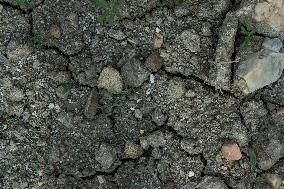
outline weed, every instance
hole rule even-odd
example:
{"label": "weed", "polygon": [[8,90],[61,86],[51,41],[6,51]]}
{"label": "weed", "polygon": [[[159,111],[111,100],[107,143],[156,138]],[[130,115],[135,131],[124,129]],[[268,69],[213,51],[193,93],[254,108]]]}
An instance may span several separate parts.
{"label": "weed", "polygon": [[38,34],[34,36],[33,36],[32,40],[35,45],[37,45],[41,46],[47,43],[48,41],[51,37],[51,35],[49,34],[46,35],[42,34]]}
{"label": "weed", "polygon": [[255,170],[256,168],[257,163],[257,159],[255,151],[254,151],[252,148],[249,152],[250,165],[252,170]]}
{"label": "weed", "polygon": [[24,7],[25,8],[31,9],[35,7],[35,4],[34,3],[29,1],[30,0],[12,0],[12,4],[15,4],[13,5],[18,6],[22,8]]}
{"label": "weed", "polygon": [[107,91],[103,90],[101,91],[99,91],[98,96],[99,101],[98,101],[101,107],[102,108],[106,108],[110,107],[113,101],[113,94]]}
{"label": "weed", "polygon": [[101,13],[98,17],[98,21],[102,24],[103,24],[106,22],[110,24],[112,24],[115,18],[120,16],[120,13],[119,8],[120,10],[119,1],[117,0],[109,0],[111,1],[103,0],[90,0],[93,5],[101,9],[102,12]]}
{"label": "weed", "polygon": [[65,94],[69,92],[74,86],[72,83],[66,83],[64,84],[63,85],[63,93]]}
{"label": "weed", "polygon": [[7,125],[10,125],[13,121],[13,117],[9,116],[7,117],[1,117],[0,124],[0,132],[4,131],[7,127]]}
{"label": "weed", "polygon": [[253,25],[250,21],[247,20],[243,22],[241,26],[241,33],[246,36],[245,37],[243,43],[242,42],[241,47],[246,48],[250,46],[253,42],[257,42],[261,40],[262,39],[261,37],[256,35],[256,31]]}
{"label": "weed", "polygon": [[125,97],[129,95],[127,91],[123,91],[119,93],[116,95],[120,97]]}

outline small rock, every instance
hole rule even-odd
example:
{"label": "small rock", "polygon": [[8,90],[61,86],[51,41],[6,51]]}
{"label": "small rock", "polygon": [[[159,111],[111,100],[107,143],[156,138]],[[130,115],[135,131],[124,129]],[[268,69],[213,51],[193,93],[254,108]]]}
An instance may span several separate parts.
{"label": "small rock", "polygon": [[120,40],[120,41],[125,39],[126,37],[126,36],[123,32],[119,30],[115,30],[111,29],[108,33],[108,35],[112,38],[117,39],[115,40]]}
{"label": "small rock", "polygon": [[198,34],[197,34],[195,30],[191,29],[192,30],[187,30],[183,31],[181,35],[180,36],[181,40],[186,48],[190,51],[193,52],[199,52],[201,50],[200,43],[200,38]]}
{"label": "small rock", "polygon": [[172,101],[180,99],[185,93],[186,91],[185,84],[183,82],[179,81],[170,80],[167,92],[167,97],[169,101]]}
{"label": "small rock", "polygon": [[161,48],[162,45],[164,41],[164,38],[161,34],[157,33],[156,34],[156,35],[154,39],[154,48],[156,49]]}
{"label": "small rock", "polygon": [[169,182],[165,184],[164,189],[175,189],[175,184],[173,182]]}
{"label": "small rock", "polygon": [[207,36],[207,37],[212,35],[211,27],[212,27],[210,23],[208,22],[206,22],[202,24],[201,31],[201,35],[206,36]]}
{"label": "small rock", "polygon": [[280,189],[282,181],[281,177],[277,176],[279,175],[273,174],[266,174],[265,177],[268,183],[271,185],[272,189]]}
{"label": "small rock", "polygon": [[158,108],[151,114],[152,116],[152,121],[156,123],[159,127],[160,126],[164,125],[167,119],[167,116]]}
{"label": "small rock", "polygon": [[159,53],[157,52],[156,52],[152,54],[146,59],[145,63],[146,67],[152,71],[152,72],[156,72],[161,69],[161,68],[163,65],[163,60]]}
{"label": "small rock", "polygon": [[147,80],[150,73],[149,72],[142,64],[139,60],[135,59],[131,59],[124,64],[121,70],[121,73],[123,78],[126,85],[133,87],[138,87],[140,86]]}
{"label": "small rock", "polygon": [[87,101],[84,112],[84,115],[89,119],[94,119],[97,112],[98,104],[97,90],[95,89],[93,89],[90,94]]}
{"label": "small rock", "polygon": [[256,151],[258,161],[257,161],[259,168],[263,170],[267,170],[271,168],[276,162],[284,156],[282,152],[283,148],[283,145],[279,139],[275,139],[271,138],[270,140],[269,138],[269,143],[266,145],[261,146],[257,146]]}
{"label": "small rock", "polygon": [[104,143],[102,143],[95,157],[96,161],[98,161],[104,170],[105,169],[109,169],[113,164],[116,158],[116,154],[113,148],[110,146]]}
{"label": "small rock", "polygon": [[243,157],[242,156],[240,149],[238,145],[234,143],[230,144],[232,143],[226,143],[228,144],[223,144],[222,149],[222,153],[224,157],[228,160],[239,160]]}
{"label": "small rock", "polygon": [[11,90],[10,94],[9,99],[14,102],[17,102],[23,100],[24,96],[24,95],[23,91],[15,87]]}
{"label": "small rock", "polygon": [[0,5],[0,14],[3,10],[3,7],[4,6]]}
{"label": "small rock", "polygon": [[31,54],[32,50],[30,47],[24,44],[20,44],[20,43],[16,41],[12,41],[8,44],[6,52],[8,59],[12,61],[15,61],[23,59],[27,57]]}
{"label": "small rock", "polygon": [[205,176],[202,181],[198,184],[196,188],[199,189],[228,189],[226,185],[221,179],[217,177]]}
{"label": "small rock", "polygon": [[98,88],[102,88],[107,90],[113,93],[119,93],[122,91],[123,87],[122,79],[120,74],[116,69],[109,67],[105,67],[107,68],[104,68],[99,77],[98,82]]}
{"label": "small rock", "polygon": [[139,109],[135,109],[134,112],[135,118],[140,119],[138,120],[142,120],[143,116],[143,114],[141,110]]}
{"label": "small rock", "polygon": [[265,39],[262,45],[263,47],[264,48],[268,50],[270,50],[276,52],[280,52],[280,50],[283,46],[283,45],[282,41],[278,38],[265,38]]}
{"label": "small rock", "polygon": [[245,94],[250,93],[265,86],[275,82],[281,77],[282,72],[284,68],[284,54],[280,53],[276,53],[271,51],[265,50],[266,51],[261,51],[254,54],[246,60],[241,62],[236,72],[235,85]]}
{"label": "small rock", "polygon": [[52,25],[50,28],[50,33],[53,37],[58,39],[59,37],[60,39],[61,33],[59,26],[55,25]]}
{"label": "small rock", "polygon": [[132,142],[126,142],[124,152],[127,158],[135,159],[142,155],[143,154],[143,150],[141,146],[136,144]]}

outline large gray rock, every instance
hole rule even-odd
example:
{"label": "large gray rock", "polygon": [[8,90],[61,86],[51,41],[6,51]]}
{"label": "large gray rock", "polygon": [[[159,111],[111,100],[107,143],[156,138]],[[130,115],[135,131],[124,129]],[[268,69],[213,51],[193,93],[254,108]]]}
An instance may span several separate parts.
{"label": "large gray rock", "polygon": [[135,59],[132,59],[130,60],[124,64],[121,70],[122,77],[125,84],[132,87],[138,87],[140,86],[147,80],[150,73],[149,72],[142,64],[139,60]]}
{"label": "large gray rock", "polygon": [[271,51],[267,50],[263,50],[258,52],[251,55],[247,60],[240,62],[239,66],[236,72],[235,81],[235,85],[245,94],[253,92],[265,86],[273,83],[278,80],[281,76],[282,72],[284,68],[284,54]]}

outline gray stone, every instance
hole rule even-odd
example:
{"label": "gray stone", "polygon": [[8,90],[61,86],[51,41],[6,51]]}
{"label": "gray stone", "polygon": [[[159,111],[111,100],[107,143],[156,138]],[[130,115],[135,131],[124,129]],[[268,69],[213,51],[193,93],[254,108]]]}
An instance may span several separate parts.
{"label": "gray stone", "polygon": [[11,41],[8,45],[6,50],[7,56],[9,60],[14,61],[20,60],[26,58],[31,54],[32,50],[28,45],[20,43],[21,42],[15,41]]}
{"label": "gray stone", "polygon": [[231,60],[232,55],[234,51],[234,47],[235,37],[237,32],[238,26],[238,19],[234,13],[230,12],[226,15],[226,17],[220,30],[222,32],[220,32],[217,46],[215,54],[215,59],[216,73],[215,80],[212,81],[213,85],[217,87],[218,88],[229,89],[230,87],[231,73],[231,69],[232,63],[230,62]]}
{"label": "gray stone", "polygon": [[180,38],[184,45],[186,49],[187,49],[192,52],[199,52],[201,50],[200,43],[201,43],[200,41],[200,37],[195,30],[191,29],[190,30],[186,30],[181,33]]}
{"label": "gray stone", "polygon": [[131,87],[138,87],[142,85],[148,78],[150,74],[148,70],[144,67],[140,61],[136,59],[131,59],[124,64],[121,70],[122,77],[125,84]]}
{"label": "gray stone", "polygon": [[280,50],[283,46],[283,45],[282,41],[278,38],[265,38],[265,39],[262,45],[263,47],[264,48],[268,50],[270,50],[276,52],[280,52]]}
{"label": "gray stone", "polygon": [[196,188],[199,189],[228,189],[228,187],[226,185],[220,178],[216,177],[207,176],[205,177],[204,177],[202,181],[198,184]]}
{"label": "gray stone", "polygon": [[136,159],[137,158],[143,154],[143,150],[141,146],[137,144],[136,144],[133,142],[126,142],[124,151],[126,158]]}
{"label": "gray stone", "polygon": [[94,88],[91,92],[86,103],[85,109],[84,111],[84,115],[89,119],[93,119],[95,116],[97,112],[98,105],[98,101],[97,90]]}
{"label": "gray stone", "polygon": [[18,88],[14,87],[11,91],[10,94],[9,99],[14,102],[16,101],[20,101],[23,100],[24,96],[24,94],[22,90]]}
{"label": "gray stone", "polygon": [[234,84],[245,94],[247,94],[255,91],[265,86],[273,83],[279,79],[281,75],[284,68],[284,54],[280,53],[276,53],[268,50],[264,50],[253,54],[247,60],[240,62],[238,69],[237,68]]}
{"label": "gray stone", "polygon": [[284,146],[282,142],[281,144],[281,141],[277,139],[270,139],[268,145],[266,145],[261,149],[264,150],[260,152],[259,149],[257,152],[258,162],[257,162],[260,169],[265,170],[267,170],[271,168],[280,158],[284,157],[283,150],[284,150]]}
{"label": "gray stone", "polygon": [[116,154],[114,148],[107,144],[103,143],[102,143],[97,153],[96,152],[95,160],[99,162],[103,169],[108,169],[112,166],[115,161],[116,157]]}
{"label": "gray stone", "polygon": [[108,35],[112,38],[116,39],[117,40],[122,40],[126,38],[126,36],[122,31],[118,30],[111,29],[110,31],[109,29]]}
{"label": "gray stone", "polygon": [[105,68],[104,68],[100,75],[98,79],[98,88],[102,88],[107,90],[113,93],[119,93],[122,91],[123,87],[122,79],[119,72],[115,69],[111,67],[107,67]]}
{"label": "gray stone", "polygon": [[155,110],[152,114],[152,121],[154,122],[159,126],[160,126],[164,125],[167,119],[167,117],[159,108]]}

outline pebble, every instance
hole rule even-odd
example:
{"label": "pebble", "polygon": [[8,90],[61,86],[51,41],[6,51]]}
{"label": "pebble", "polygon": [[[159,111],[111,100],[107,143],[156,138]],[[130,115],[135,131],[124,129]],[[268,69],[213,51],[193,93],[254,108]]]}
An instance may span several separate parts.
{"label": "pebble", "polygon": [[23,91],[15,87],[11,90],[10,94],[9,99],[14,102],[16,102],[20,101],[24,98],[24,94]]}
{"label": "pebble", "polygon": [[61,37],[61,31],[59,27],[60,26],[54,25],[53,24],[50,28],[50,33],[53,37],[58,39],[59,38]]}
{"label": "pebble", "polygon": [[222,149],[222,153],[224,157],[228,160],[240,160],[242,157],[242,155],[239,147],[238,144],[234,143],[225,143],[227,144],[223,144]]}
{"label": "pebble", "polygon": [[116,158],[116,154],[113,148],[112,147],[108,145],[103,143],[100,147],[97,153],[96,152],[95,160],[99,162],[103,169],[109,169],[113,164]]}
{"label": "pebble", "polygon": [[84,115],[89,119],[94,119],[97,112],[98,107],[98,103],[97,90],[94,88],[91,92],[87,100],[86,107],[85,105]]}
{"label": "pebble", "polygon": [[0,14],[3,10],[3,7],[4,6],[0,5]]}
{"label": "pebble", "polygon": [[282,180],[280,176],[279,178],[279,176],[275,174],[271,174],[267,173],[265,176],[265,177],[267,181],[270,185],[272,188],[273,189],[280,189]]}
{"label": "pebble", "polygon": [[191,52],[199,52],[201,50],[200,43],[201,43],[200,38],[196,31],[192,29],[190,30],[186,30],[182,32],[180,36],[181,40],[186,48],[187,49]]}
{"label": "pebble", "polygon": [[163,62],[163,59],[158,52],[155,52],[152,54],[146,59],[145,64],[148,69],[153,72],[157,72],[158,71],[162,68],[164,60]]}
{"label": "pebble", "polygon": [[135,159],[139,157],[143,154],[143,150],[141,146],[132,142],[126,142],[124,152],[127,158]]}
{"label": "pebble", "polygon": [[149,72],[141,62],[137,59],[131,59],[125,63],[122,68],[121,71],[122,76],[125,83],[127,85],[131,87],[139,87],[149,78],[147,77],[151,74]]}
{"label": "pebble", "polygon": [[280,50],[283,46],[283,45],[282,41],[278,38],[267,38],[269,37],[265,38],[265,39],[262,45],[263,47],[263,48],[276,52],[280,52]]}
{"label": "pebble", "polygon": [[118,30],[110,29],[112,30],[109,30],[108,34],[110,37],[120,41],[125,39],[126,37],[126,36],[122,31]]}
{"label": "pebble", "polygon": [[161,34],[157,33],[156,34],[154,40],[154,48],[156,49],[161,48],[162,45],[164,41],[164,38]]}
{"label": "pebble", "polygon": [[104,68],[99,77],[98,82],[98,88],[102,88],[107,90],[110,92],[115,93],[119,93],[121,92],[123,88],[123,84],[121,76],[119,72],[115,69],[111,67],[107,67],[105,68]]}

